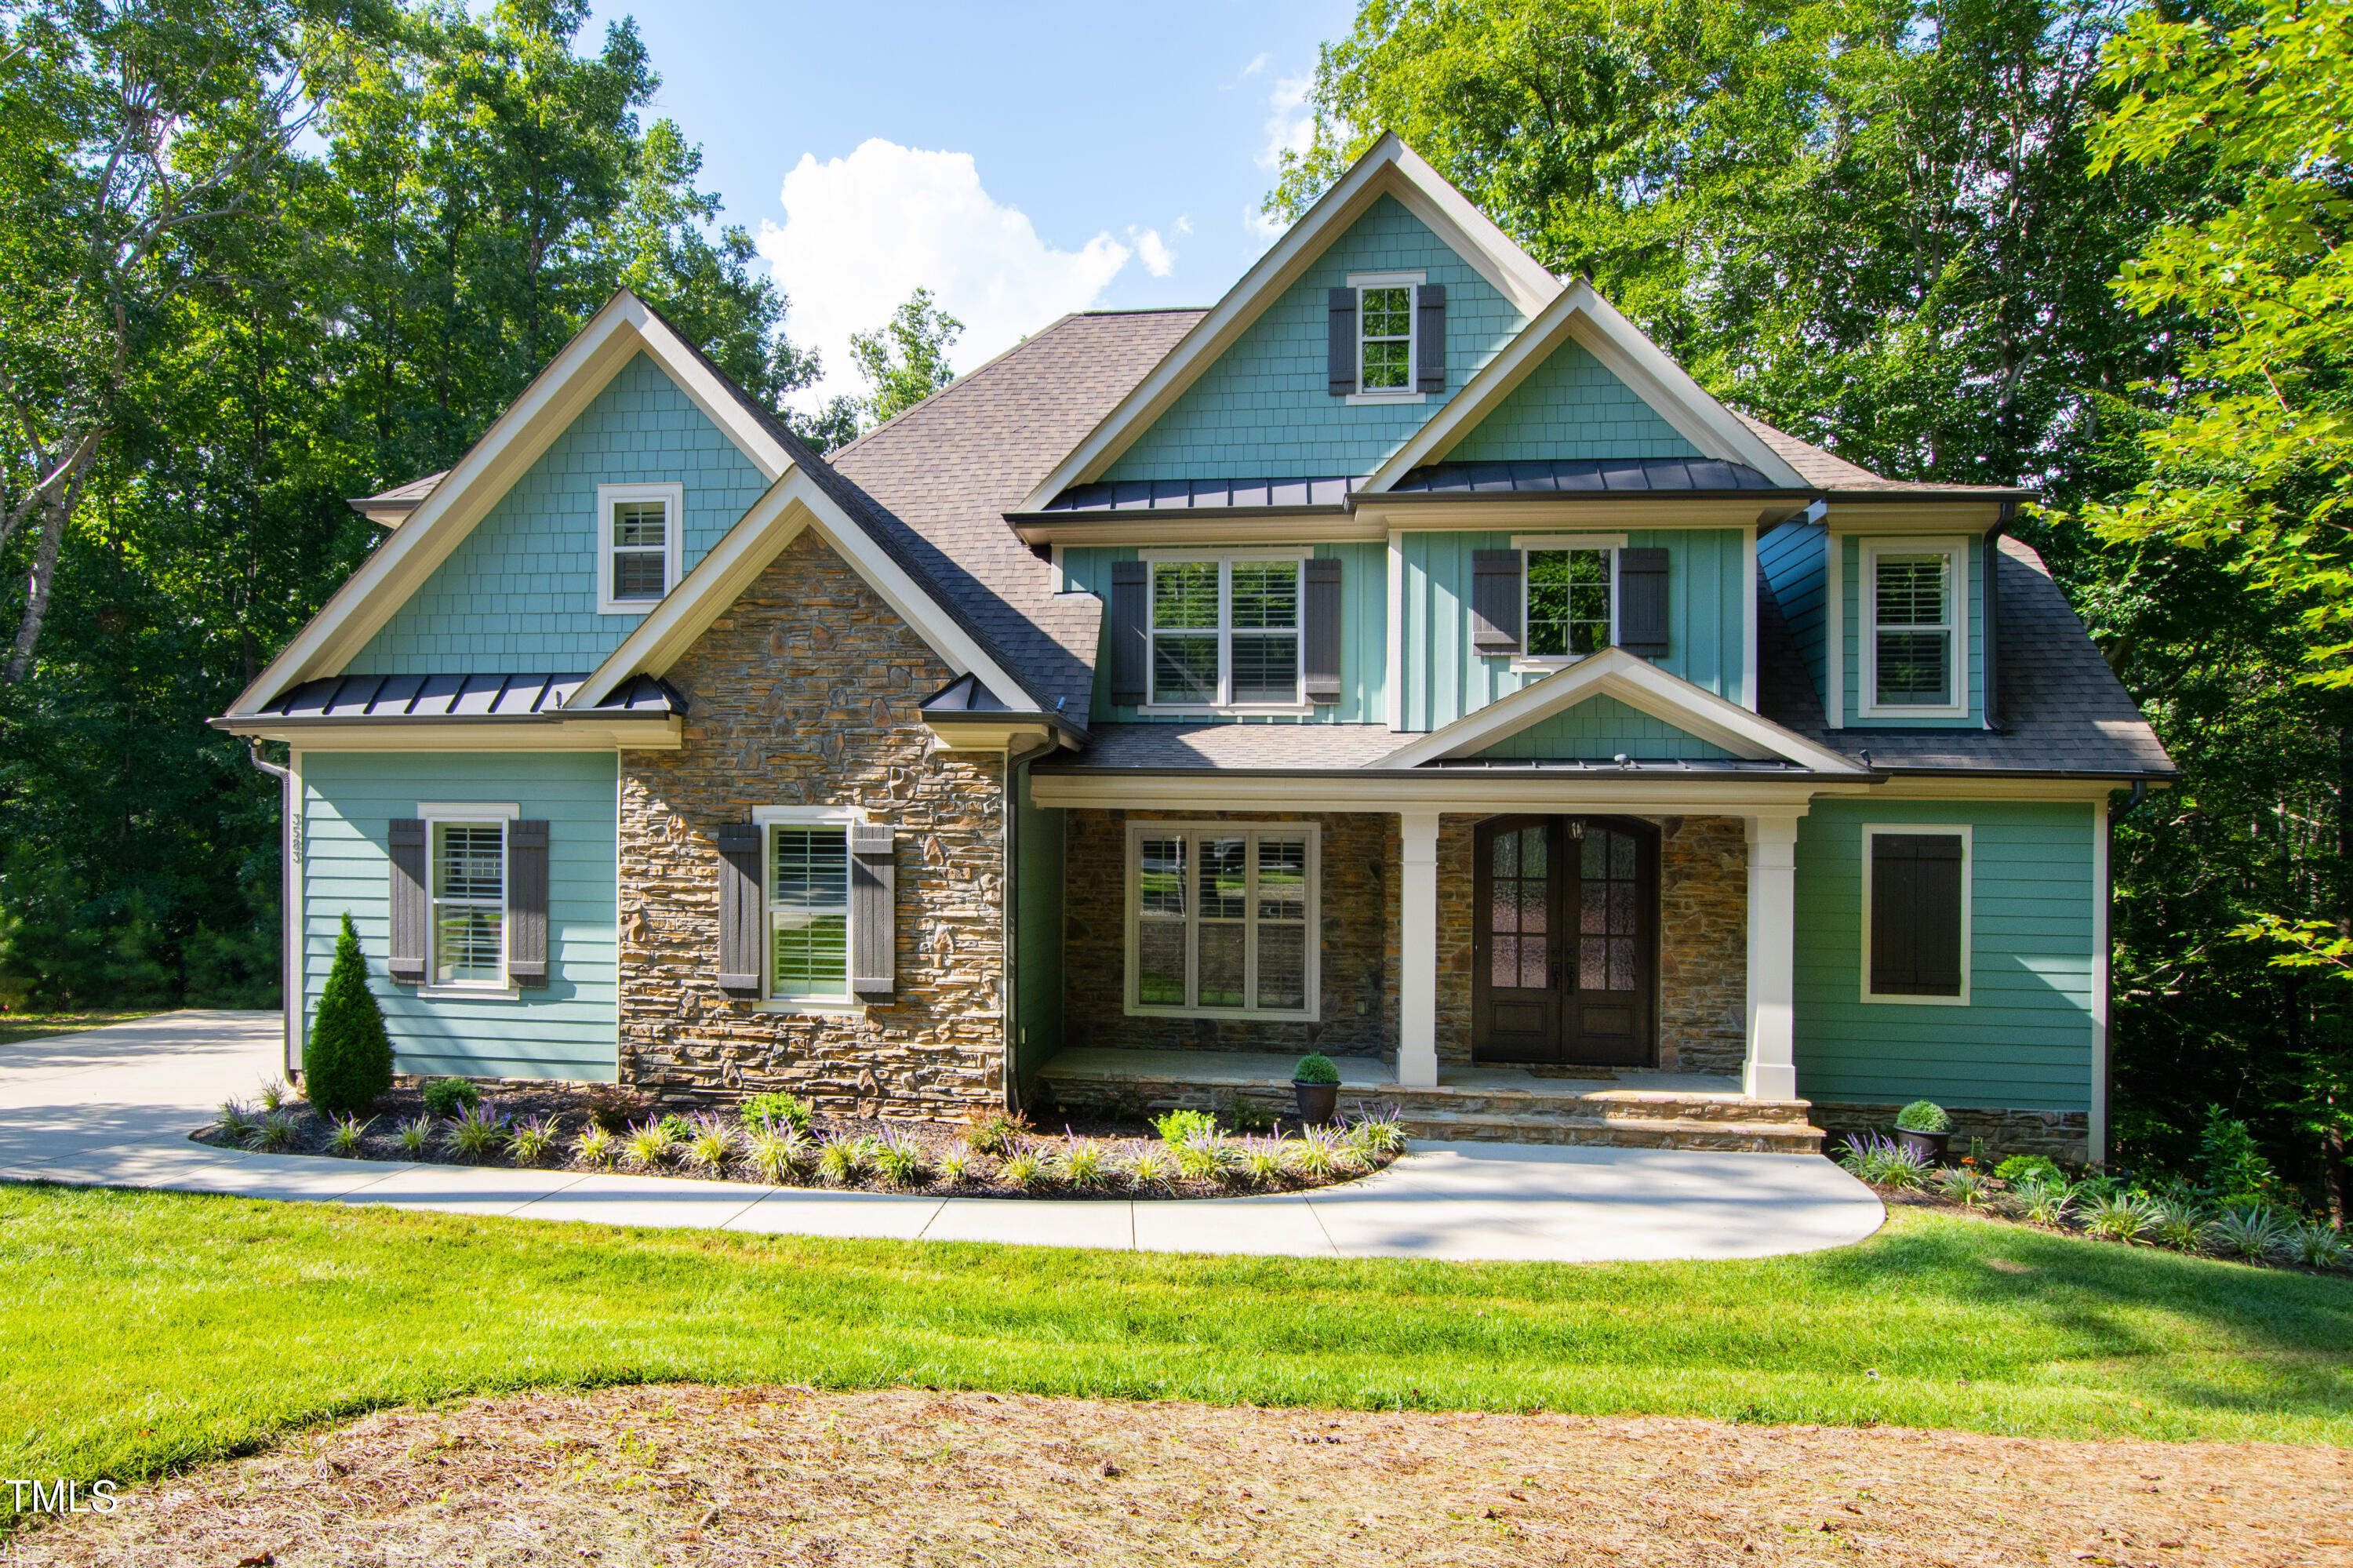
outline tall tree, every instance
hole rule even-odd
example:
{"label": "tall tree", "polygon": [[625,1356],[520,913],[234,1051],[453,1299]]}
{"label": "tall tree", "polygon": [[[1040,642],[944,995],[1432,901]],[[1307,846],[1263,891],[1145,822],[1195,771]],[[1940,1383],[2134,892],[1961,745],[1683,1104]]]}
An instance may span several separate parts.
{"label": "tall tree", "polygon": [[871,390],[860,408],[874,422],[881,422],[925,399],[951,383],[955,376],[947,360],[947,352],[963,331],[965,324],[937,307],[930,290],[919,287],[883,326],[851,336],[852,357]]}

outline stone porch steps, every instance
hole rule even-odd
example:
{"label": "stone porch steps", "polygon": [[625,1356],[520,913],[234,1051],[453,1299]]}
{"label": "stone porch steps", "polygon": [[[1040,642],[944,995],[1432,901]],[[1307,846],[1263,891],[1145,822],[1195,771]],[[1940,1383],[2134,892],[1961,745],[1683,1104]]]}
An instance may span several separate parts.
{"label": "stone porch steps", "polygon": [[1700,1150],[1820,1154],[1824,1134],[1801,1119],[1793,1124],[1716,1119],[1483,1114],[1407,1107],[1402,1119],[1414,1139],[1430,1141],[1481,1141]]}

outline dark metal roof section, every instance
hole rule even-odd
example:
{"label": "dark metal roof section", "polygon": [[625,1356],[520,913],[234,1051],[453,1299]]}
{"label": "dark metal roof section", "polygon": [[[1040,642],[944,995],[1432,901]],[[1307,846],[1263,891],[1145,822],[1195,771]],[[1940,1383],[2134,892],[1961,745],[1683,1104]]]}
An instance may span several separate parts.
{"label": "dark metal roof section", "polygon": [[[552,718],[588,676],[585,673],[345,675],[304,682],[267,705],[260,712],[268,717],[316,720],[419,720]],[[596,706],[579,712],[605,717],[659,719],[687,713],[687,701],[662,679],[640,673],[628,679]]]}
{"label": "dark metal roof section", "polygon": [[1354,480],[1346,475],[1335,477],[1100,482],[1074,486],[1060,493],[1045,507],[1045,514],[1116,511],[1229,509],[1243,508],[1261,510],[1344,509]]}
{"label": "dark metal roof section", "polygon": [[1715,459],[1666,459],[1536,460],[1435,463],[1413,469],[1393,486],[1390,494],[1537,493],[1778,492],[1783,490],[1757,471],[1746,465]]}

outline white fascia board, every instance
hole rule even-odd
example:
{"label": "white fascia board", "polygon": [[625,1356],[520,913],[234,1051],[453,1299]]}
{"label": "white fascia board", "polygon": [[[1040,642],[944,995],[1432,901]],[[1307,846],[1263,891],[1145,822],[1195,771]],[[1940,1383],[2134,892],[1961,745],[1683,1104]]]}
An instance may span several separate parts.
{"label": "white fascia board", "polygon": [[1402,779],[1392,773],[1361,779],[1332,774],[1272,775],[1258,772],[1108,770],[1072,773],[1032,773],[1031,800],[1039,807],[1281,812],[1345,811],[1379,813],[1420,810],[1470,814],[1564,811],[1643,816],[1776,814],[1802,817],[1820,787],[1820,779],[1758,777],[1629,779],[1607,768],[1586,773],[1498,778],[1482,770],[1443,770]]}
{"label": "white fascia board", "polygon": [[1781,758],[1819,772],[1855,775],[1865,771],[1860,765],[1714,694],[1656,668],[1645,660],[1612,647],[1535,682],[1445,726],[1418,738],[1371,765],[1379,768],[1401,768],[1470,755],[1593,695],[1605,694],[1746,759]]}
{"label": "white fascia board", "polygon": [[1394,196],[1526,315],[1535,316],[1559,294],[1564,286],[1391,132],[1381,137],[1310,209],[1014,511],[1037,512],[1069,486],[1094,480],[1299,278],[1341,232],[1383,195]]}
{"label": "white fascia board", "polygon": [[664,674],[806,526],[814,528],[957,675],[975,673],[995,692],[1027,694],[1027,688],[1008,675],[979,644],[803,471],[788,470],[574,694],[565,712],[591,708],[634,673]]}
{"label": "white fascia board", "polygon": [[926,716],[925,724],[941,750],[958,752],[1002,752],[1018,746],[1028,748],[1054,741],[1055,730],[1034,715],[976,715],[968,718],[936,715]]}
{"label": "white fascia board", "polygon": [[554,357],[480,440],[231,705],[231,715],[256,714],[265,702],[305,680],[339,673],[637,353],[645,351],[772,482],[790,465],[787,453],[725,389],[713,374],[633,293],[617,291]]}

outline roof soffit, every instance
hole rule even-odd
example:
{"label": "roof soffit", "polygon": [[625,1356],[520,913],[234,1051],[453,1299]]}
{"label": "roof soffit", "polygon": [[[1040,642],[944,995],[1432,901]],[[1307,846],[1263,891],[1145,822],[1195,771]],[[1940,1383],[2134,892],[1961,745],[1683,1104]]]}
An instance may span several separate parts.
{"label": "roof soffit", "polygon": [[1099,478],[1128,446],[1157,419],[1380,196],[1392,196],[1527,317],[1536,316],[1561,293],[1564,287],[1447,180],[1392,132],[1382,136],[1060,464],[1036,486],[1016,511],[1040,511],[1066,488]]}

